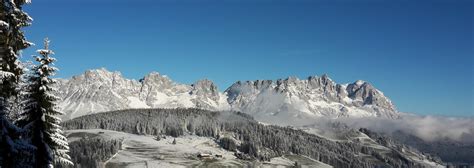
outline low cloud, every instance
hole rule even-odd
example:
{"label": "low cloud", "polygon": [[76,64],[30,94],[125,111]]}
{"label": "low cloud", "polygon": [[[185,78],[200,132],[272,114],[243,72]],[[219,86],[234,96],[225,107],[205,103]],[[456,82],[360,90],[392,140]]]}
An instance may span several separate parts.
{"label": "low cloud", "polygon": [[390,134],[396,131],[402,131],[416,136],[426,141],[434,141],[444,139],[474,143],[474,118],[458,118],[450,117],[428,116],[405,115],[400,119],[395,120],[375,118],[361,118],[353,119],[355,118],[338,119],[342,122],[353,128],[367,128],[379,132]]}
{"label": "low cloud", "polygon": [[277,120],[270,118],[257,118],[265,123],[274,124],[282,126],[289,126],[315,128],[321,131],[320,134],[328,135],[332,134],[330,129],[333,129],[334,124],[341,123],[344,125],[354,129],[367,128],[373,131],[390,135],[395,132],[400,131],[410,135],[413,135],[425,141],[429,142],[441,140],[451,140],[465,143],[474,144],[474,117],[459,118],[455,117],[429,116],[422,116],[409,114],[405,114],[399,119],[389,119],[369,117],[370,118],[339,118],[337,119],[321,118],[316,119],[312,118],[294,118],[288,117],[284,120]]}

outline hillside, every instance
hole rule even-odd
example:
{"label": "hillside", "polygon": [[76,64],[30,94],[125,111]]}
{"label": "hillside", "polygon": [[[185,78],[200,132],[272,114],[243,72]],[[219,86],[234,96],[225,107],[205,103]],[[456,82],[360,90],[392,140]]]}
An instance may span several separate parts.
{"label": "hillside", "polygon": [[320,162],[336,167],[371,167],[380,166],[385,167],[390,166],[397,167],[404,166],[417,167],[432,166],[436,165],[429,157],[401,145],[393,145],[387,146],[369,138],[364,134],[356,130],[349,131],[351,137],[366,136],[360,140],[348,140],[336,141],[302,131],[293,129],[289,127],[267,126],[260,124],[244,113],[224,112],[217,112],[195,109],[138,109],[136,110],[126,110],[95,114],[81,117],[66,122],[62,125],[69,130],[78,129],[104,129],[142,135],[180,137],[190,135],[213,138],[223,148],[236,153],[239,159],[248,160],[270,161],[274,158],[292,154],[309,157]]}
{"label": "hillside", "polygon": [[[285,155],[280,157],[273,158],[269,161],[246,160],[238,159],[233,152],[221,148],[214,138],[204,137],[189,135],[179,137],[163,136],[159,141],[156,137],[147,135],[139,135],[100,129],[91,129],[87,130],[69,130],[66,132],[70,141],[76,166],[113,168],[122,167],[250,167],[289,167],[293,166],[297,163],[302,166],[306,166],[324,168],[330,168],[330,166],[306,157],[295,155]],[[115,149],[113,155],[107,152],[105,147],[101,149],[85,146],[99,146],[93,144],[109,144],[111,149]],[[88,151],[89,157],[77,158],[78,153]],[[210,154],[212,157],[204,158],[199,157],[199,154]],[[115,144],[121,144],[117,149]],[[91,160],[96,157],[98,160]],[[105,153],[105,157],[100,155]]]}

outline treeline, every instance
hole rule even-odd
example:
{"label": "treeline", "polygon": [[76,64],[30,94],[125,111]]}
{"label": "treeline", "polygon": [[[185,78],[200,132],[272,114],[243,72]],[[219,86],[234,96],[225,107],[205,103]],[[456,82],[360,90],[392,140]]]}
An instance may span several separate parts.
{"label": "treeline", "polygon": [[[215,112],[197,109],[179,109],[147,109],[125,110],[90,115],[77,118],[63,123],[64,129],[103,129],[112,130],[136,134],[180,136],[186,134],[192,134],[200,136],[211,137],[218,139],[223,148],[230,150],[237,150],[242,153],[236,155],[243,159],[255,159],[268,161],[271,158],[281,156],[285,154],[294,154],[305,155],[322,162],[333,166],[342,168],[365,167],[425,167],[407,158],[395,151],[389,153],[356,143],[348,142],[331,141],[312,134],[286,127],[272,126],[265,126],[257,122],[247,115],[239,112]],[[222,135],[231,133],[233,138],[226,138]],[[362,152],[364,156],[360,155]]]}
{"label": "treeline", "polygon": [[72,167],[77,168],[84,168],[103,167],[103,164],[121,149],[122,145],[122,139],[115,139],[101,138],[100,136],[94,137],[90,137],[84,136],[80,139],[75,141],[70,142],[69,146],[70,148],[70,155],[73,162],[75,163],[74,166],[69,165],[65,166],[59,165],[55,165],[55,167],[62,168],[68,168]]}
{"label": "treeline", "polygon": [[[402,151],[407,150],[414,151],[417,153],[422,154],[418,150],[410,146],[405,145],[400,143],[400,142],[392,140],[392,139],[387,136],[377,133],[365,128],[360,128],[359,131],[365,134],[378,143],[384,146],[389,147],[398,151]],[[425,159],[432,161],[439,162],[437,163],[441,163],[443,162],[439,156],[433,155],[429,153],[423,153],[427,158]]]}

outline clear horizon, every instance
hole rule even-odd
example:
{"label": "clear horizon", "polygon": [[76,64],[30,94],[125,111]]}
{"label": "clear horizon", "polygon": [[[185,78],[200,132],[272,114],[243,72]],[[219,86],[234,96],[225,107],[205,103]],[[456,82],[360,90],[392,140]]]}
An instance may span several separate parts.
{"label": "clear horizon", "polygon": [[293,76],[303,79],[309,76],[328,74],[336,83],[350,83],[360,79],[371,83],[393,101],[399,111],[425,115],[433,115],[474,117],[474,59],[474,26],[474,2],[440,0],[429,3],[423,0],[390,2],[386,1],[369,1],[344,3],[324,1],[271,1],[244,1],[240,3],[232,1],[181,1],[177,3],[170,1],[77,1],[34,1],[24,9],[34,18],[33,24],[25,29],[27,39],[36,44],[23,53],[24,60],[30,60],[34,50],[40,48],[42,38],[49,37],[52,42],[51,47],[56,53],[57,65],[60,69],[57,77],[66,78],[80,74],[86,70],[104,67],[110,71],[119,71],[127,78],[139,79],[151,71],[156,71],[179,83],[189,84],[204,78],[214,81],[221,91],[236,81],[263,79],[273,80]]}

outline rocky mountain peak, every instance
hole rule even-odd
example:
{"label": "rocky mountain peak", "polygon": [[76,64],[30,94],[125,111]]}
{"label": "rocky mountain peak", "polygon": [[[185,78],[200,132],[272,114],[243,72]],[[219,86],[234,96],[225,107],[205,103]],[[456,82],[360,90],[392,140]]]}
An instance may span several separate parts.
{"label": "rocky mountain peak", "polygon": [[268,80],[258,80],[254,81],[249,81],[241,82],[243,81],[238,81],[233,84],[228,88],[225,91],[228,97],[227,100],[228,102],[232,102],[238,99],[238,97],[242,97],[242,95],[247,94],[252,94],[260,92],[264,90],[268,90],[268,89],[272,88],[273,82],[274,81]]}
{"label": "rocky mountain peak", "polygon": [[151,72],[144,76],[145,77],[141,79],[145,80],[170,80],[166,75],[162,75],[158,72],[152,71],[154,72]]}
{"label": "rocky mountain peak", "polygon": [[99,68],[101,69],[93,69],[85,71],[84,74],[73,76],[72,79],[81,80],[96,80],[101,81],[110,80],[115,76],[121,76],[120,72],[111,72],[104,68]]}
{"label": "rocky mountain peak", "polygon": [[84,74],[74,76],[70,79],[60,80],[61,83],[69,81],[76,81],[71,83],[73,83],[78,84],[76,83],[81,83],[85,85],[101,87],[111,87],[119,83],[128,82],[122,75],[120,72],[114,71],[116,72],[111,72],[104,68],[99,68],[101,69],[94,69],[85,71]]}
{"label": "rocky mountain peak", "polygon": [[64,101],[60,103],[60,108],[69,115],[64,118],[72,118],[91,113],[130,108],[158,108],[193,107],[214,110],[230,109],[253,114],[287,117],[332,117],[353,116],[357,117],[378,116],[393,118],[398,114],[390,100],[368,82],[358,81],[345,85],[335,83],[328,75],[312,76],[302,80],[295,77],[289,77],[285,79],[271,80],[237,81],[223,93],[219,92],[218,87],[211,81],[206,79],[197,81],[191,85],[175,83],[168,77],[157,72],[150,73],[138,81],[124,78],[119,72],[111,72],[102,67],[101,69],[89,70],[82,74],[69,79],[60,80],[58,84],[60,89],[60,97]]}
{"label": "rocky mountain peak", "polygon": [[248,92],[254,92],[254,91],[267,89],[272,87],[274,83],[273,82],[272,80],[256,80],[254,81],[247,81],[241,82],[243,81],[238,81],[231,85],[225,92],[239,92],[243,91]]}
{"label": "rocky mountain peak", "polygon": [[[273,81],[269,80],[257,80],[253,82],[253,84],[255,88],[255,89],[259,90],[263,89],[267,89],[271,87],[272,87]],[[252,81],[248,81],[251,83],[252,83]]]}
{"label": "rocky mountain peak", "polygon": [[[279,79],[275,81],[277,82],[256,80],[257,81],[238,82],[234,83],[230,88],[225,91],[229,97],[228,102],[234,110],[243,111],[251,111],[251,113],[266,113],[273,114],[277,111],[291,111],[292,115],[327,116],[331,117],[350,116],[382,116],[392,118],[398,114],[390,100],[368,82],[358,81],[345,85],[335,83],[328,75],[325,74],[319,77],[315,76],[310,76],[305,80],[301,80],[295,77],[289,77],[285,79]],[[292,114],[296,111],[300,113]]]}
{"label": "rocky mountain peak", "polygon": [[358,86],[360,86],[367,83],[367,82],[362,80],[358,80],[353,83],[354,84]]}
{"label": "rocky mountain peak", "polygon": [[59,96],[63,101],[59,103],[59,107],[67,114],[62,117],[68,119],[88,114],[130,108],[175,108],[179,107],[188,108],[192,107],[213,110],[219,110],[228,109],[228,105],[223,94],[219,92],[215,84],[208,80],[201,80],[192,85],[188,85],[176,83],[166,76],[155,72],[150,73],[138,81],[124,78],[120,72],[111,72],[102,67],[101,69],[87,70],[84,74],[75,76],[70,79],[64,79],[57,83],[59,90]]}
{"label": "rocky mountain peak", "polygon": [[189,93],[194,94],[205,95],[209,94],[213,96],[218,96],[219,94],[219,92],[217,86],[211,81],[207,79],[203,79],[205,80],[199,80],[197,81],[193,84],[190,86],[193,88],[191,92]]}
{"label": "rocky mountain peak", "polygon": [[210,87],[217,88],[214,83],[211,80],[205,79],[201,80],[199,80],[192,84],[191,86],[196,87]]}
{"label": "rocky mountain peak", "polygon": [[335,91],[336,87],[336,83],[326,74],[323,74],[321,77],[313,76],[308,77],[307,83],[308,81],[308,87],[313,89],[317,89],[319,88],[325,91],[326,92],[331,92]]}
{"label": "rocky mountain peak", "polygon": [[94,69],[86,70],[84,74],[87,76],[89,75],[102,74],[112,74],[113,72],[108,71],[106,68],[102,67],[103,68]]}
{"label": "rocky mountain peak", "polygon": [[172,80],[165,75],[161,75],[160,73],[156,72],[151,72],[141,79],[139,81],[145,86],[150,86],[163,89],[172,87],[174,84]]}
{"label": "rocky mountain peak", "polygon": [[395,107],[392,103],[388,98],[384,96],[384,94],[369,83],[364,81],[359,80],[355,82],[348,85],[347,88],[348,96],[352,99],[356,100],[356,103],[357,101],[359,105],[372,105],[380,107],[394,111],[396,111]]}
{"label": "rocky mountain peak", "polygon": [[299,78],[295,76],[291,76],[287,78],[284,80],[284,81],[288,83],[295,83],[299,81]]}

